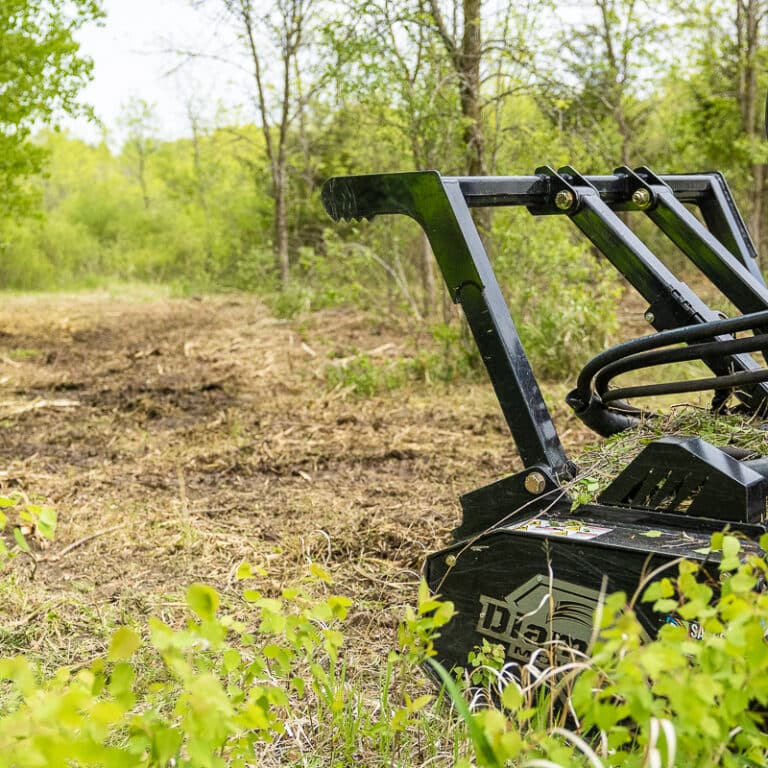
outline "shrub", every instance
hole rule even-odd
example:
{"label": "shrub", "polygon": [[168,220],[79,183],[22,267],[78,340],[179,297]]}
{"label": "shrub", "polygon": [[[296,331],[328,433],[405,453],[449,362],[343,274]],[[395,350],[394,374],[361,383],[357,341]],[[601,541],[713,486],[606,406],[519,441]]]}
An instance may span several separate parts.
{"label": "shrub", "polygon": [[[524,346],[539,377],[554,379],[573,376],[590,357],[605,347],[617,329],[616,305],[620,294],[619,274],[605,260],[597,259],[585,242],[573,241],[567,222],[530,218],[524,224],[509,217],[497,216],[494,237],[495,268],[505,291]],[[513,211],[513,217],[528,216],[524,211]]]}
{"label": "shrub", "polygon": [[[534,680],[503,668],[504,655],[488,644],[471,655],[468,680],[453,677],[433,661],[433,640],[453,615],[453,606],[430,595],[422,582],[417,607],[408,610],[398,632],[399,649],[383,660],[376,693],[364,690],[348,676],[344,623],[352,601],[327,592],[329,577],[319,566],[311,565],[312,578],[271,598],[250,587],[241,594],[254,613],[246,623],[222,610],[220,595],[208,585],[194,583],[185,594],[191,616],[181,629],[150,619],[147,639],[128,625],[115,630],[106,656],[77,671],[63,669],[42,680],[30,658],[1,659],[0,747],[5,765],[22,767],[43,765],[185,767],[252,766],[273,757],[276,764],[411,765],[418,744],[418,764],[540,767],[603,766],[765,766],[768,751],[763,715],[768,702],[768,594],[759,587],[768,573],[764,558],[742,552],[737,537],[717,534],[710,549],[721,553],[719,593],[703,578],[693,563],[681,561],[677,575],[651,583],[643,598],[672,619],[652,642],[643,642],[643,632],[625,595],[609,595],[597,620],[599,632],[590,654]],[[415,683],[417,668],[429,662],[450,696],[448,701]],[[477,683],[493,688],[482,709],[472,711],[465,697]],[[242,580],[260,576],[244,563],[237,571]],[[447,704],[460,716],[451,718]]]}
{"label": "shrub", "polygon": [[432,339],[436,344],[429,343],[426,349],[417,349],[412,355],[383,358],[373,357],[364,353],[357,353],[344,358],[332,359],[326,369],[325,375],[328,386],[347,389],[358,396],[367,397],[398,389],[409,384],[421,383],[430,384],[437,382],[448,383],[474,375],[481,369],[481,359],[476,347],[463,337],[464,327],[458,323],[441,323],[433,326],[431,330]]}
{"label": "shrub", "polygon": [[[768,594],[759,587],[768,572],[765,558],[752,554],[745,557],[737,537],[715,534],[711,549],[721,553],[719,591],[704,580],[696,564],[682,561],[676,578],[666,577],[650,585],[642,598],[668,619],[655,640],[643,643],[644,632],[624,594],[610,595],[599,619],[599,635],[590,655],[559,669],[549,669],[547,684],[524,685],[501,672],[494,678],[504,682],[496,688],[496,705],[477,713],[464,713],[479,766],[519,765],[562,766],[638,766],[734,766],[765,765],[768,758],[768,733],[765,728],[765,709],[768,704]],[[762,537],[761,548],[768,547],[768,536]],[[567,707],[553,705],[559,698]]]}
{"label": "shrub", "polygon": [[[62,668],[49,679],[40,679],[31,660],[21,657],[0,660],[0,680],[5,681],[0,718],[0,746],[4,764],[21,768],[45,765],[182,767],[248,766],[260,763],[268,748],[274,752],[275,763],[304,763],[322,753],[329,764],[358,764],[364,742],[389,753],[389,760],[402,748],[411,749],[401,736],[433,697],[430,693],[416,698],[394,692],[394,680],[430,653],[434,632],[452,616],[451,605],[430,600],[423,586],[420,608],[409,611],[400,633],[402,652],[389,657],[381,696],[372,707],[347,679],[342,626],[352,601],[342,596],[311,597],[305,585],[285,589],[279,597],[267,597],[254,589],[244,589],[242,596],[255,613],[247,624],[222,612],[220,595],[209,585],[193,584],[186,593],[186,603],[192,615],[184,627],[175,629],[155,618],[149,621],[148,642],[129,626],[114,631],[107,656],[76,672]],[[314,564],[310,584],[326,585],[330,577]],[[257,575],[248,564],[241,564],[237,575],[244,580]]]}

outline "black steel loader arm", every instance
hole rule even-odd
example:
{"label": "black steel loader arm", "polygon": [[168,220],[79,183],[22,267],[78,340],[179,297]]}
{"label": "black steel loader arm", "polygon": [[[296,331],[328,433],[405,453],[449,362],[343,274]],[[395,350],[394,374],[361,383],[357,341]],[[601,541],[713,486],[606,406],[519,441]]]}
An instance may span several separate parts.
{"label": "black steel loader arm", "polygon": [[325,207],[334,220],[370,218],[383,214],[405,214],[416,220],[426,232],[453,301],[462,305],[469,325],[486,366],[504,415],[526,466],[545,465],[556,475],[571,476],[572,470],[556,431],[470,213],[458,179],[443,178],[436,172],[410,173],[334,178],[324,184],[322,195]]}
{"label": "black steel loader arm", "polygon": [[[331,178],[323,187],[323,203],[333,220],[370,218],[384,214],[404,214],[416,220],[425,231],[453,300],[462,306],[525,466],[542,466],[563,479],[574,471],[563,449],[521,343],[471,215],[470,208],[488,206],[526,206],[532,214],[567,215],[649,303],[645,317],[658,331],[710,323],[721,318],[682,282],[678,280],[616,214],[617,210],[643,211],[744,314],[768,310],[768,290],[756,265],[754,248],[723,178],[717,173],[657,177],[647,169],[618,168],[611,176],[584,177],[568,166],[557,171],[543,166],[532,176],[504,177],[443,177],[435,171]],[[703,359],[717,376],[745,375],[736,395],[752,410],[768,400],[768,382],[760,380],[763,370],[749,354],[736,351]],[[597,419],[614,421],[605,431],[616,431],[636,421],[633,416],[600,409]],[[690,213],[685,204],[698,205],[707,226]],[[709,341],[731,341],[733,336],[714,334]],[[574,403],[575,410],[589,410],[590,402]]]}

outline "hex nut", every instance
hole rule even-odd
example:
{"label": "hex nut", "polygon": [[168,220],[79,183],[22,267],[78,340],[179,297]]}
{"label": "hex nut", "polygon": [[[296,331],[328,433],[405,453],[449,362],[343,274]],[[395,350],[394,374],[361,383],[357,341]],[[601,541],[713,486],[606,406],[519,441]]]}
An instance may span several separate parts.
{"label": "hex nut", "polygon": [[534,495],[539,495],[546,489],[546,479],[542,473],[535,471],[527,475],[524,481],[524,488],[530,493]]}
{"label": "hex nut", "polygon": [[638,188],[632,195],[632,201],[638,208],[643,209],[647,208],[651,202],[651,196],[649,191],[645,188]]}
{"label": "hex nut", "polygon": [[568,210],[573,205],[574,199],[573,193],[569,190],[560,190],[555,196],[554,201],[557,208],[561,210]]}

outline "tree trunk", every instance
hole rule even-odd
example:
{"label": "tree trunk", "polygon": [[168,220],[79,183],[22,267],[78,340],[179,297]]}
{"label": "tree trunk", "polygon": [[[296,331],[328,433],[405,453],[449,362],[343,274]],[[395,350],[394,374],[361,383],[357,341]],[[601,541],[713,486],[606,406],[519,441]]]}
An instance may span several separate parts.
{"label": "tree trunk", "polygon": [[[742,129],[745,135],[754,142],[758,141],[761,132],[757,72],[757,57],[760,45],[760,24],[765,12],[763,5],[764,0],[737,0],[736,26],[738,58],[738,90],[737,97],[741,115]],[[764,223],[766,184],[766,164],[755,162],[751,167],[752,178],[749,195],[748,225],[759,254],[762,250],[765,233]]]}
{"label": "tree trunk", "polygon": [[[461,110],[464,121],[463,140],[465,151],[465,172],[472,176],[487,174],[487,169],[482,122],[482,106],[480,83],[480,67],[482,55],[482,0],[462,0],[463,18],[462,38],[460,46],[455,37],[455,33],[448,29],[439,7],[438,0],[429,0],[429,5],[436,30],[446,49],[457,76]],[[473,210],[473,217],[481,233],[486,235],[490,233],[492,216],[490,207]]]}
{"label": "tree trunk", "polygon": [[459,86],[462,115],[466,120],[463,136],[466,152],[466,167],[469,175],[485,175],[487,171],[484,154],[484,141],[481,117],[480,84],[480,66],[482,50],[481,23],[481,0],[463,0],[464,21],[461,51],[459,59]]}
{"label": "tree trunk", "polygon": [[148,187],[146,179],[146,155],[143,148],[137,140],[138,164],[138,179],[142,195],[143,203],[145,210],[149,210],[150,206],[150,200],[148,192]]}
{"label": "tree trunk", "polygon": [[[461,108],[465,123],[463,138],[466,154],[466,170],[469,176],[487,175],[487,167],[485,157],[485,147],[482,122],[482,106],[480,90],[480,67],[482,52],[481,8],[483,0],[463,0],[463,30],[461,52],[458,58],[459,66],[459,87]],[[492,208],[479,208],[472,213],[481,235],[490,236],[492,221]]]}
{"label": "tree trunk", "polygon": [[288,224],[287,209],[286,170],[284,161],[279,163],[274,181],[275,223],[275,253],[282,286],[284,289],[288,285],[290,273]]}
{"label": "tree trunk", "polygon": [[[283,289],[288,285],[290,269],[289,256],[289,241],[287,207],[288,203],[286,147],[289,125],[291,121],[291,110],[295,103],[291,89],[291,73],[300,45],[304,16],[295,3],[280,7],[283,25],[281,45],[282,85],[280,102],[280,121],[274,126],[270,118],[267,100],[268,91],[263,80],[262,61],[256,39],[254,11],[254,0],[224,0],[224,4],[242,24],[253,66],[253,72],[256,88],[256,101],[261,120],[266,152],[270,167],[274,205],[274,223],[275,231],[274,250],[277,268]],[[273,127],[277,128],[277,147],[273,138]]]}

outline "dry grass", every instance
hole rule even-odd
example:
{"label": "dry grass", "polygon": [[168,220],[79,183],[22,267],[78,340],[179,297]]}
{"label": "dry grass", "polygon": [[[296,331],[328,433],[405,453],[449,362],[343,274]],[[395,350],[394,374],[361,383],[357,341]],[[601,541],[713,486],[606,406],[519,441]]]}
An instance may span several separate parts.
{"label": "dry grass", "polygon": [[[59,511],[60,527],[54,544],[33,541],[33,558],[18,557],[3,588],[0,646],[5,653],[32,651],[52,665],[85,663],[102,651],[112,626],[148,614],[181,615],[183,589],[194,580],[210,583],[237,603],[233,572],[244,559],[268,569],[267,592],[303,577],[310,561],[320,562],[332,573],[335,589],[357,599],[351,626],[362,647],[382,654],[394,643],[394,628],[405,604],[412,603],[424,553],[444,544],[459,519],[458,495],[521,468],[491,389],[481,377],[452,386],[421,384],[364,400],[341,388],[329,390],[324,370],[331,360],[363,351],[375,357],[406,356],[433,343],[429,337],[352,312],[328,311],[290,322],[275,320],[257,299],[245,296],[174,299],[153,295],[83,294],[74,296],[6,297],[0,311],[0,419],[2,423],[0,490],[46,501]],[[692,414],[651,424],[646,431],[582,452],[591,437],[560,403],[567,388],[560,385],[547,390],[565,445],[591,475],[608,478],[656,433],[682,431],[695,435],[718,429]],[[721,434],[731,440],[749,425],[726,422]],[[765,431],[749,432],[765,448]]]}
{"label": "dry grass", "polygon": [[[59,510],[59,529],[53,544],[33,536],[31,556],[17,556],[1,586],[0,653],[30,653],[48,667],[85,665],[104,652],[113,627],[155,615],[174,625],[184,620],[184,589],[195,580],[212,584],[223,596],[229,611],[248,617],[234,574],[244,559],[268,570],[258,589],[271,595],[307,575],[310,562],[320,563],[334,578],[333,591],[353,597],[354,607],[346,629],[348,661],[357,691],[371,691],[373,708],[383,660],[396,642],[395,629],[406,605],[413,604],[424,554],[446,543],[459,518],[458,495],[522,468],[494,396],[483,377],[451,385],[417,384],[379,396],[360,399],[344,388],[329,388],[325,371],[331,360],[364,352],[374,359],[405,357],[434,345],[430,337],[353,312],[328,311],[289,322],[275,320],[256,298],[241,296],[176,299],[147,295],[7,296],[0,310],[0,419],[2,426],[0,492],[44,501]],[[765,432],[740,420],[719,422],[690,410],[650,424],[646,429],[585,450],[593,439],[561,404],[567,385],[548,386],[545,393],[566,446],[589,476],[605,482],[657,433],[701,434],[719,444],[734,443],[766,451]],[[446,762],[450,762],[450,738],[446,739]]]}
{"label": "dry grass", "polygon": [[327,312],[294,322],[277,322],[252,296],[187,299],[145,298],[93,295],[6,298],[0,311],[0,414],[3,425],[1,491],[44,499],[58,510],[60,523],[55,542],[45,550],[36,540],[31,558],[17,558],[3,594],[0,645],[4,653],[32,651],[52,665],[86,663],[102,650],[113,625],[156,612],[171,620],[180,617],[183,589],[194,580],[210,583],[237,603],[233,572],[244,558],[269,570],[267,592],[304,576],[310,561],[320,562],[334,575],[334,589],[357,599],[350,632],[368,652],[383,653],[394,643],[394,627],[404,605],[412,602],[424,553],[445,542],[458,519],[457,495],[520,468],[491,389],[481,381],[452,387],[419,385],[363,400],[342,389],[329,391],[323,371],[330,358],[362,351],[401,356],[431,342],[351,312]]}

